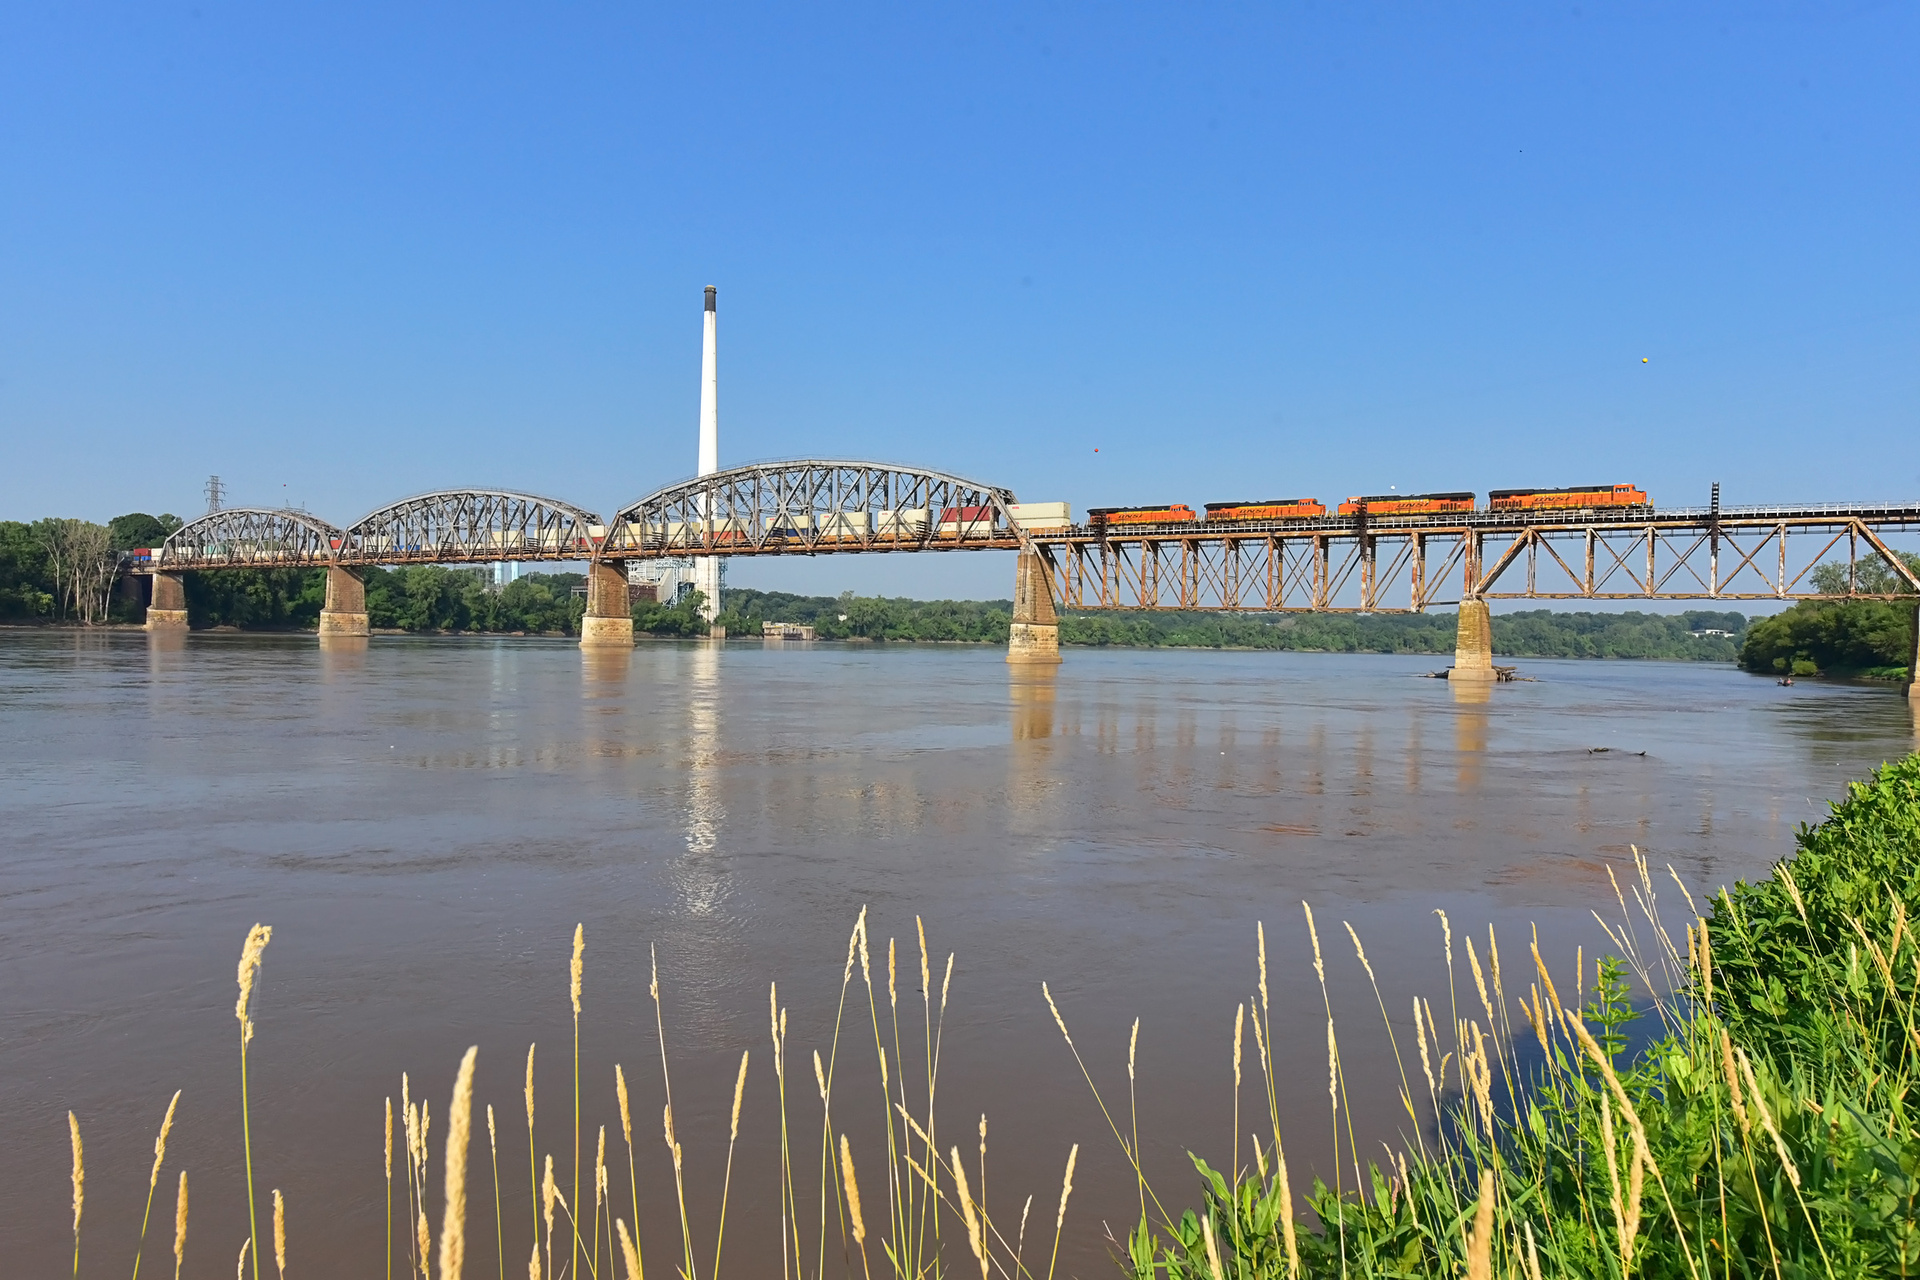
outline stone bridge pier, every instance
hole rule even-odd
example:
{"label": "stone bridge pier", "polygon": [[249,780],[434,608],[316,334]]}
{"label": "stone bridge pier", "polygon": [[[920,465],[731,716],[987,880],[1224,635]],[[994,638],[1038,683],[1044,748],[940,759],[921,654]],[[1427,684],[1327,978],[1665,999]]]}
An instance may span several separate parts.
{"label": "stone bridge pier", "polygon": [[152,594],[146,614],[145,628],[150,631],[185,631],[189,626],[183,576],[178,573],[156,572],[152,578]]}
{"label": "stone bridge pier", "polygon": [[622,561],[594,561],[589,564],[587,576],[587,608],[581,622],[580,646],[586,648],[633,647],[634,635],[626,563]]}
{"label": "stone bridge pier", "polygon": [[1913,612],[1912,623],[1912,638],[1909,645],[1909,679],[1905,690],[1909,703],[1920,704],[1920,605],[1916,605]]}
{"label": "stone bridge pier", "polygon": [[331,565],[328,569],[324,606],[319,616],[318,632],[321,637],[334,636],[367,637],[370,633],[369,620],[366,608],[364,580],[356,570]]}
{"label": "stone bridge pier", "polygon": [[1058,619],[1050,589],[1051,567],[1043,551],[1029,548],[1020,551],[1017,559],[1014,603],[1007,660],[1011,664],[1057,664],[1061,662],[1058,637]]}
{"label": "stone bridge pier", "polygon": [[1450,680],[1492,682],[1496,675],[1493,664],[1491,617],[1489,604],[1479,596],[1461,599],[1458,615],[1455,661],[1448,675]]}

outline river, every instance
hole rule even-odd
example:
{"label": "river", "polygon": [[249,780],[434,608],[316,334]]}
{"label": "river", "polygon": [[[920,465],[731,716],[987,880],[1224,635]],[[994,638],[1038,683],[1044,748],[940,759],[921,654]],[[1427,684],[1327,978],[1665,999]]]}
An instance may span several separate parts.
{"label": "river", "polygon": [[[1447,912],[1465,985],[1464,939],[1496,926],[1512,991],[1532,925],[1556,970],[1600,953],[1637,845],[1649,855],[1664,909],[1681,903],[1668,866],[1696,893],[1765,871],[1848,780],[1915,746],[1914,716],[1890,688],[1774,682],[1707,665],[1527,660],[1528,681],[1474,691],[1419,677],[1436,659],[1275,653],[1070,650],[1057,673],[1012,674],[995,648],[660,642],[597,658],[561,641],[399,637],[324,649],[310,637],[0,632],[0,1143],[0,1211],[10,1271],[54,1275],[70,1265],[67,1109],[77,1112],[88,1145],[82,1272],[130,1268],[157,1124],[174,1089],[184,1089],[144,1266],[169,1270],[174,1170],[193,1179],[188,1274],[228,1274],[246,1230],[233,972],[248,926],[271,923],[250,1057],[256,1185],[286,1193],[291,1270],[304,1275],[383,1274],[382,1106],[405,1072],[431,1107],[435,1204],[452,1071],[467,1045],[479,1045],[477,1102],[497,1108],[508,1272],[523,1275],[531,1230],[522,1070],[537,1039],[538,1144],[572,1197],[570,937],[586,929],[581,1061],[587,1143],[607,1124],[616,1204],[630,1202],[611,1072],[618,1061],[631,1081],[647,1261],[666,1268],[681,1252],[648,963],[654,953],[699,1274],[708,1276],[739,1054],[751,1050],[722,1271],[773,1275],[782,1249],[768,983],[789,1010],[787,1097],[808,1257],[817,1260],[820,1111],[810,1054],[828,1048],[851,926],[866,905],[879,1010],[887,1026],[886,939],[896,938],[909,1103],[924,1092],[917,915],[924,919],[936,988],[955,953],[938,1092],[940,1132],[976,1161],[978,1115],[989,1115],[986,1202],[1009,1236],[1031,1192],[1027,1253],[1050,1247],[1066,1150],[1081,1144],[1061,1274],[1109,1275],[1104,1223],[1123,1235],[1139,1212],[1136,1180],[1041,998],[1045,980],[1123,1131],[1134,1018],[1142,1150],[1152,1188],[1175,1211],[1198,1198],[1186,1151],[1231,1160],[1234,1008],[1256,995],[1255,922],[1266,922],[1278,1092],[1297,1189],[1310,1169],[1333,1177],[1324,1007],[1301,903],[1315,910],[1361,1158],[1412,1131],[1374,995],[1341,921],[1358,931],[1408,1053],[1412,994],[1448,999],[1440,917]],[[873,1032],[857,960],[835,1091],[835,1129],[850,1133],[873,1236],[884,1232],[884,1138]],[[468,1272],[495,1273],[486,1127],[477,1117]],[[1250,1080],[1240,1130],[1266,1127]]]}

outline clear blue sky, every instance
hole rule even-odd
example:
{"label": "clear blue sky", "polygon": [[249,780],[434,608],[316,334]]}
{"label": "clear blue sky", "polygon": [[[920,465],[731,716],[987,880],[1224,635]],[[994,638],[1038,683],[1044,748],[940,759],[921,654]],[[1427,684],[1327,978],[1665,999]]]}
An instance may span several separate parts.
{"label": "clear blue sky", "polygon": [[[1729,502],[1920,497],[1920,7],[1892,4],[679,5],[18,3],[0,23],[0,516],[194,510],[213,471],[241,503],[299,502],[338,522],[423,488],[510,485],[608,510],[694,468],[701,286],[721,288],[722,463],[810,453],[922,462],[1013,487],[1023,499],[1091,504],[1638,481],[1663,505],[1699,502],[1718,478]],[[1005,596],[1002,558],[952,556],[736,567],[736,584]]]}

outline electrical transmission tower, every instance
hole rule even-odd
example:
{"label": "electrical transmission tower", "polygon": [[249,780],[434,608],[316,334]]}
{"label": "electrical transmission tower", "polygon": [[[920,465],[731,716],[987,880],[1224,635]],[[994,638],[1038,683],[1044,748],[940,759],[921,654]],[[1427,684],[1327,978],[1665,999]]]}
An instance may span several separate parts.
{"label": "electrical transmission tower", "polygon": [[226,496],[226,492],[219,475],[213,475],[208,479],[204,490],[207,502],[207,512],[212,513],[221,510]]}

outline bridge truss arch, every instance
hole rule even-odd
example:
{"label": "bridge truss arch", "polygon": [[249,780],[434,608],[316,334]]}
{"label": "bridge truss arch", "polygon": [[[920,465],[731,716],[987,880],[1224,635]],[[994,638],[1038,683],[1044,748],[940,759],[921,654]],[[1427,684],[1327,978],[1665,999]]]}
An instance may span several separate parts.
{"label": "bridge truss arch", "polygon": [[355,564],[438,564],[472,562],[597,559],[605,530],[601,518],[586,509],[550,498],[504,490],[460,489],[419,494],[369,513],[348,528],[338,561]]}
{"label": "bridge truss arch", "polygon": [[220,509],[185,523],[165,540],[155,558],[155,568],[166,570],[200,568],[253,567],[306,567],[330,564],[347,537],[343,531],[305,511],[287,508],[277,509],[244,507]]}
{"label": "bridge truss arch", "polygon": [[620,509],[605,542],[608,557],[653,558],[678,556],[985,549],[1020,549],[1029,541],[1009,511],[1017,499],[1010,490],[942,472],[873,461],[800,459],[758,462],[667,486]]}

